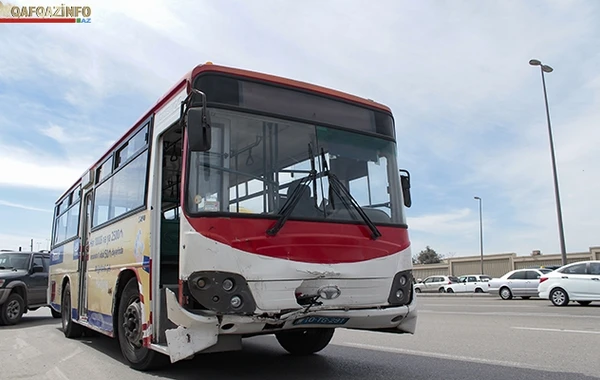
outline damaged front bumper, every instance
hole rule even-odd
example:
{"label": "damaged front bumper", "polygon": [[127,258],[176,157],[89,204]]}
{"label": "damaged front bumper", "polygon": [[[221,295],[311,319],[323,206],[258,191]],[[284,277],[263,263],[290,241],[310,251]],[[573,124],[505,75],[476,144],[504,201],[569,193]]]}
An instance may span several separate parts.
{"label": "damaged front bumper", "polygon": [[211,312],[200,314],[192,313],[186,310],[180,305],[174,292],[166,288],[166,295],[167,317],[179,327],[172,329],[167,329],[165,333],[169,355],[172,363],[187,358],[206,350],[216,345],[220,337],[229,336],[248,336],[275,333],[282,331],[299,328],[312,328],[335,327],[403,334],[413,334],[416,329],[417,313],[415,297],[408,305],[364,308],[333,307],[329,306],[314,306],[307,311],[303,309],[287,313],[277,317],[266,317],[255,315],[250,316],[238,315],[217,315]]}

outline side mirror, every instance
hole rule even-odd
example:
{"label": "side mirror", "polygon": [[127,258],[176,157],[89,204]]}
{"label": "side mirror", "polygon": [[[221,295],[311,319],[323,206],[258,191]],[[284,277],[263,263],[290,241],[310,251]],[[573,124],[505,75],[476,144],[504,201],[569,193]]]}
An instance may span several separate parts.
{"label": "side mirror", "polygon": [[209,116],[206,105],[206,97],[204,93],[194,89],[194,93],[200,94],[202,98],[202,107],[193,107],[188,109],[185,116],[185,122],[187,130],[188,142],[190,151],[203,152],[211,149],[211,125]]}
{"label": "side mirror", "polygon": [[32,273],[40,273],[44,272],[44,267],[42,266],[33,266],[32,271]]}
{"label": "side mirror", "polygon": [[402,175],[400,177],[402,190],[403,194],[404,204],[406,207],[410,208],[412,204],[410,189],[410,175],[408,171],[406,170],[401,169],[399,173],[405,173],[405,175],[400,174]]}

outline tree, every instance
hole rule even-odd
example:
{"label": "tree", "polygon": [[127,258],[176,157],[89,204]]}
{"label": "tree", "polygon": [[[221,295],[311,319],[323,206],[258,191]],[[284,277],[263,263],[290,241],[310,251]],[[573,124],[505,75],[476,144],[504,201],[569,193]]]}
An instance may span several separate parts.
{"label": "tree", "polygon": [[443,257],[440,255],[434,250],[428,246],[426,246],[426,248],[420,252],[416,258],[413,258],[413,263],[418,264],[431,264],[440,263]]}

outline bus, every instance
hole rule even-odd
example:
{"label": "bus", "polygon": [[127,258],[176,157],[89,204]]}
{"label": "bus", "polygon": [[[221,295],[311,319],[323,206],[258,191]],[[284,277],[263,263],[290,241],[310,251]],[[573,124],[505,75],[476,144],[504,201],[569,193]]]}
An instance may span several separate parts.
{"label": "bus", "polygon": [[391,109],[374,101],[311,84],[262,73],[206,63],[195,66],[144,114],[141,118],[56,201],[53,218],[48,303],[61,317],[64,336],[77,339],[87,328],[117,339],[129,367],[143,371],[205,353],[241,350],[243,338],[271,334],[290,355],[313,355],[328,346],[337,327],[407,335],[416,333],[417,312],[406,211],[411,206],[410,173],[398,166],[395,125]]}

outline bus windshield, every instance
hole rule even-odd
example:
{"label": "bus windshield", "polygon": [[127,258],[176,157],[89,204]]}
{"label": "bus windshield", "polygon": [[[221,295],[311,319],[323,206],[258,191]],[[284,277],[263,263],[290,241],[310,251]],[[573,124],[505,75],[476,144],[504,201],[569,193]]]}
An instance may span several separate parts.
{"label": "bus windshield", "polygon": [[324,173],[323,157],[327,166],[375,224],[405,224],[396,158],[396,146],[394,142],[386,139],[340,129],[235,111],[210,108],[212,147],[209,152],[191,152],[188,168],[187,197],[187,211],[191,214],[211,212],[278,216],[289,195],[310,172],[312,151],[317,175],[316,180],[309,184],[302,193],[289,218],[297,219],[363,222],[361,218],[338,193],[330,189],[327,177]]}

